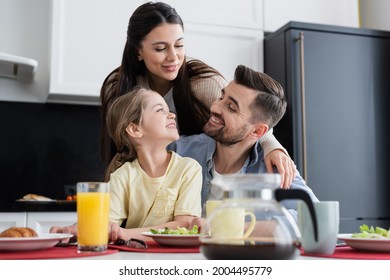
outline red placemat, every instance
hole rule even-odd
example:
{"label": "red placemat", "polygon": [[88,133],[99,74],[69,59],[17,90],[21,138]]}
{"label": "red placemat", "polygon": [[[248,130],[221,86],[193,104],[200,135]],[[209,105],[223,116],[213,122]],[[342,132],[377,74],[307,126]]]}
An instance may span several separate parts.
{"label": "red placemat", "polygon": [[109,250],[110,249],[115,249],[123,251],[135,252],[154,253],[199,253],[200,251],[199,246],[191,247],[178,247],[164,246],[160,245],[154,241],[147,241],[148,248],[146,250],[133,248],[128,247],[124,245],[108,245]]}
{"label": "red placemat", "polygon": [[103,252],[99,252],[87,253],[88,252],[78,253],[76,245],[70,247],[54,247],[47,249],[42,250],[26,251],[0,251],[0,260],[16,260],[39,259],[45,259],[68,258],[73,258],[95,256],[106,255],[116,253],[119,251],[115,249],[109,249]]}
{"label": "red placemat", "polygon": [[344,247],[337,247],[332,255],[310,254],[305,253],[301,251],[301,255],[304,256],[311,256],[316,257],[331,258],[352,259],[373,260],[390,260],[390,253],[384,252],[370,251],[366,251],[356,250],[348,246]]}

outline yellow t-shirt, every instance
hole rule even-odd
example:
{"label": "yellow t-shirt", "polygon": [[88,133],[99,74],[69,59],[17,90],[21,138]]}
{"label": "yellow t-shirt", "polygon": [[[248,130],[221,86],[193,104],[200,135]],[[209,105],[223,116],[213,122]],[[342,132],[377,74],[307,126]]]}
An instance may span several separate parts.
{"label": "yellow t-shirt", "polygon": [[147,175],[141,167],[137,159],[132,162],[126,163],[111,174],[110,181],[110,220],[120,224],[127,218],[126,228],[135,228],[151,226],[168,222],[173,220],[174,216],[181,215],[186,215],[201,216],[201,203],[202,169],[198,162],[193,159],[179,156],[177,153],[171,152],[172,156],[164,177],[152,178]]}

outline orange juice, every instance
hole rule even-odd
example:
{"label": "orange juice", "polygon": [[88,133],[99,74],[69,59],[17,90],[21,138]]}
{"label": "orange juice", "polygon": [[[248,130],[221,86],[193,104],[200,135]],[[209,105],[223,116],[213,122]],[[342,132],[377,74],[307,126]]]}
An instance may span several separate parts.
{"label": "orange juice", "polygon": [[78,226],[78,246],[100,246],[102,245],[106,246],[108,242],[108,225],[109,221],[108,217],[109,213],[109,192],[81,192],[77,194],[77,204]]}

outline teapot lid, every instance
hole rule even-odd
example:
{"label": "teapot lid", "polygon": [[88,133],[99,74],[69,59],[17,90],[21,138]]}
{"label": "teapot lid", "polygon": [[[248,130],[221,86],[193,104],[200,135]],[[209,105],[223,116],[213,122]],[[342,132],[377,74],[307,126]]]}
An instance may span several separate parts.
{"label": "teapot lid", "polygon": [[[274,173],[249,173],[247,174],[227,174],[219,175],[213,178],[211,182],[214,186],[218,187],[224,194],[224,198],[233,197],[237,198],[240,197],[261,197],[269,199],[269,191],[273,191],[279,188],[281,183],[281,178],[280,174]],[[266,194],[268,194],[267,197],[262,197]]]}

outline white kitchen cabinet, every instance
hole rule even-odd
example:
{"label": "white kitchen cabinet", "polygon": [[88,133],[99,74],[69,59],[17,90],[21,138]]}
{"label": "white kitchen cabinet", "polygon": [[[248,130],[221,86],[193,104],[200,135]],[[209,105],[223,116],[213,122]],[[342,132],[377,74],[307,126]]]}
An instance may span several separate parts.
{"label": "white kitchen cabinet", "polygon": [[125,42],[129,17],[136,7],[145,1],[119,0],[114,1],[104,0],[86,0],[82,1],[74,0],[52,0],[51,56],[50,85],[48,102],[59,102],[85,104],[98,104],[100,88],[104,79],[110,71],[119,66]]}
{"label": "white kitchen cabinet", "polygon": [[37,231],[38,234],[49,233],[50,228],[53,226],[68,226],[73,224],[77,222],[77,212],[28,212],[27,215],[27,219],[26,226],[32,228]]}
{"label": "white kitchen cabinet", "polygon": [[77,222],[77,212],[72,212],[0,212],[0,232],[11,227],[29,227],[35,230],[39,234],[45,233],[49,233],[50,227],[53,226],[67,226],[73,224]]}
{"label": "white kitchen cabinet", "polygon": [[0,232],[1,232],[11,227],[24,227],[26,224],[26,212],[1,212],[0,215]]}
{"label": "white kitchen cabinet", "polygon": [[[114,69],[120,65],[127,32],[128,21],[135,8],[146,1],[123,0],[119,1],[99,0],[87,0],[83,1],[73,0],[52,0],[51,58],[50,91],[47,102],[89,104],[98,104],[101,85],[105,77]],[[263,38],[263,10],[262,0],[215,0],[211,2],[207,0],[189,1],[172,0],[167,2],[175,8],[184,21],[186,46],[187,54],[192,57],[200,59],[219,70],[228,80],[232,79],[234,70],[238,64],[243,64],[258,70],[263,70],[263,50],[262,46]]]}
{"label": "white kitchen cabinet", "polygon": [[263,0],[264,4],[264,31],[269,32],[273,32],[290,21],[295,21],[342,26],[349,27],[359,27],[359,7],[358,0],[279,0]]}

